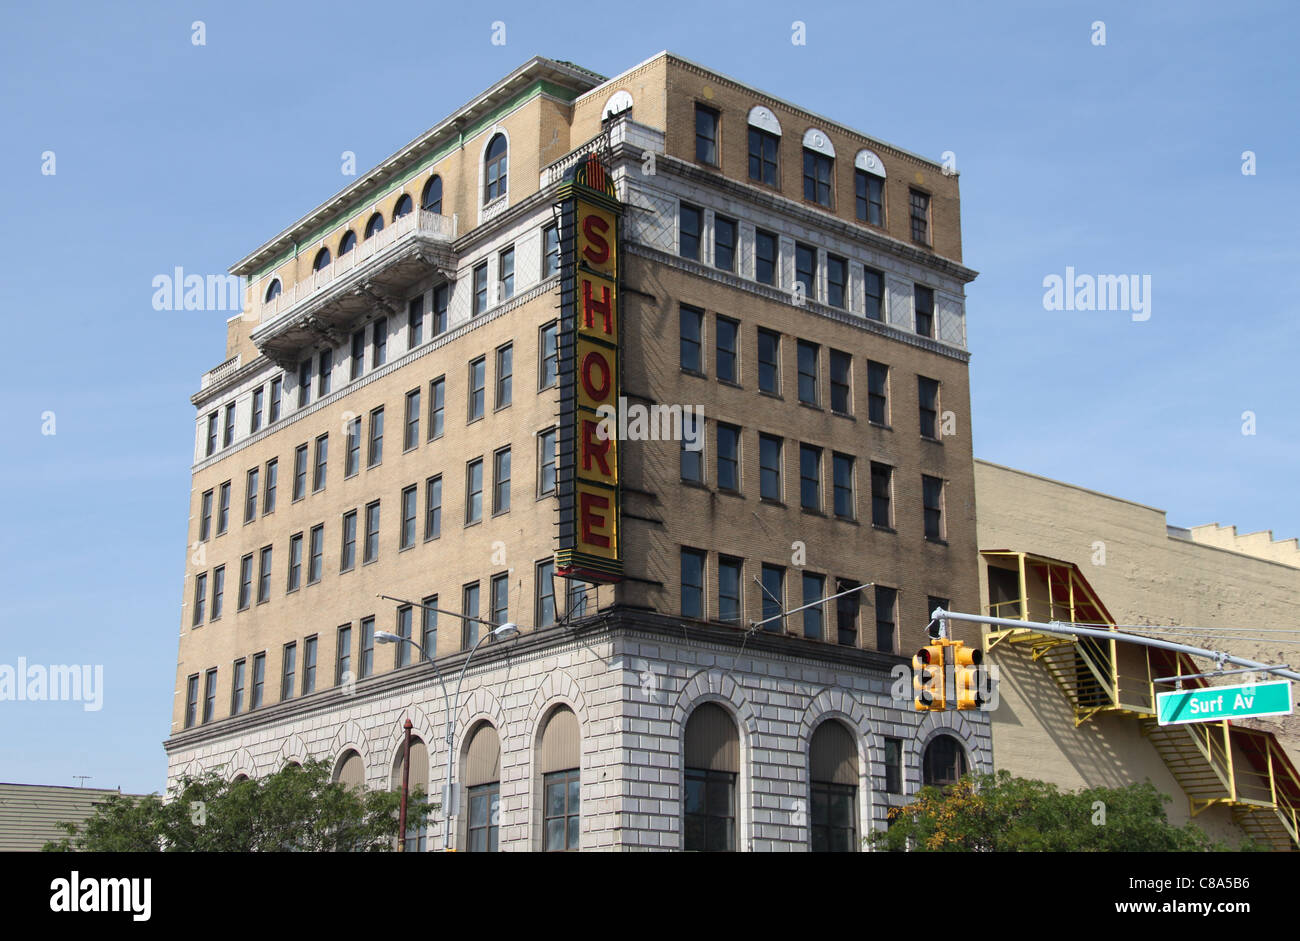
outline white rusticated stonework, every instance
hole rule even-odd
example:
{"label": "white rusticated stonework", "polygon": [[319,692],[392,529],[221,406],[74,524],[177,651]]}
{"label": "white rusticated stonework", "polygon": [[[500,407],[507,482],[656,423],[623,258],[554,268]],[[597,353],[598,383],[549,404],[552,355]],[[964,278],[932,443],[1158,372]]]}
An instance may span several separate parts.
{"label": "white rusticated stonework", "polygon": [[[740,746],[736,831],[739,850],[806,850],[809,844],[809,752],[812,736],[823,722],[837,721],[849,728],[858,747],[858,835],[885,826],[887,808],[904,803],[921,786],[923,749],[937,734],[952,734],[963,744],[971,770],[992,771],[990,726],[984,713],[915,713],[909,702],[891,702],[891,666],[902,659],[773,636],[744,639],[741,633],[648,614],[605,613],[569,627],[528,634],[515,641],[480,648],[469,668],[453,723],[458,779],[465,766],[470,736],[484,721],[496,727],[501,742],[498,846],[503,850],[537,850],[543,847],[542,783],[538,763],[541,730],[553,709],[566,706],[576,715],[581,735],[581,847],[589,850],[682,849],[684,731],[691,712],[708,701],[721,705],[737,724]],[[227,778],[267,775],[291,761],[327,760],[336,775],[344,755],[354,750],[362,757],[367,788],[397,787],[405,718],[429,750],[431,789],[436,796],[446,779],[444,690],[427,663],[360,680],[351,696],[336,688],[194,730],[169,740],[169,786],[184,774],[214,771]],[[887,736],[904,740],[903,794],[885,794],[885,742]],[[454,698],[460,656],[439,663]],[[428,827],[428,847],[442,847],[443,820],[438,814]],[[466,845],[466,813],[452,823],[457,847]]]}

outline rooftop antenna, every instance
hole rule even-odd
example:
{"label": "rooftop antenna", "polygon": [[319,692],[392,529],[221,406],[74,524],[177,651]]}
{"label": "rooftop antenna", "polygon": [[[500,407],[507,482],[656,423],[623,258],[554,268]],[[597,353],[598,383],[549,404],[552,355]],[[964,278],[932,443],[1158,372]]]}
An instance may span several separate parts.
{"label": "rooftop antenna", "polygon": [[87,775],[73,775],[74,779],[80,780],[79,786],[83,788],[85,787],[84,782],[92,777]]}

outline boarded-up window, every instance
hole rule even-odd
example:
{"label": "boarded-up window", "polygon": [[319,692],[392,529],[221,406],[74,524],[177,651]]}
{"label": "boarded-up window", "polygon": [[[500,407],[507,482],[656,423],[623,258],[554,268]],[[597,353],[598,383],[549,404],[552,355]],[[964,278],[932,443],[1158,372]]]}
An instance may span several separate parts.
{"label": "boarded-up window", "polygon": [[[427,746],[419,737],[412,736],[410,747],[410,768],[408,785],[410,792],[414,793],[418,789],[428,792],[429,764]],[[392,789],[401,790],[403,774],[403,759],[405,751],[404,746],[399,748],[395,758],[391,784]]]}
{"label": "boarded-up window", "polygon": [[694,711],[687,723],[685,734],[685,767],[739,774],[739,739],[736,724],[722,707],[712,703],[706,703]]}
{"label": "boarded-up window", "polygon": [[810,747],[811,781],[854,786],[858,784],[857,750],[852,736],[842,723],[833,720],[824,722],[818,727],[812,738]]}
{"label": "boarded-up window", "polygon": [[340,760],[336,774],[336,781],[348,787],[359,791],[364,789],[365,783],[365,777],[364,766],[360,755],[355,750],[349,750]]}
{"label": "boarded-up window", "polygon": [[479,726],[473,734],[467,754],[464,786],[471,787],[498,782],[500,778],[500,750],[497,730],[490,724],[485,722]]}
{"label": "boarded-up window", "polygon": [[575,769],[580,767],[580,732],[576,715],[568,707],[557,707],[550,715],[543,730],[540,759],[540,771],[544,774]]}

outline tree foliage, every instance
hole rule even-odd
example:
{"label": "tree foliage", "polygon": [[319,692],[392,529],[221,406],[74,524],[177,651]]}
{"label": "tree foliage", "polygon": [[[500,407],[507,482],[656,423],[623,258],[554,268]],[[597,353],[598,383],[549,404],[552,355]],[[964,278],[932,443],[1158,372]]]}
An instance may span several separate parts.
{"label": "tree foliage", "polygon": [[[992,774],[966,776],[949,788],[924,787],[909,805],[889,810],[890,829],[873,833],[867,840],[873,848],[892,851],[948,851],[971,852],[1007,851],[1078,852],[1198,852],[1227,850],[1190,821],[1180,827],[1169,824],[1163,804],[1170,800],[1147,781],[1122,787],[1097,787],[1062,793],[1055,785],[1043,781],[1014,777],[1006,770]],[[1248,842],[1240,848],[1254,848]]]}
{"label": "tree foliage", "polygon": [[[113,794],[86,821],[60,823],[68,835],[43,847],[47,851],[147,852],[172,851],[217,852],[294,851],[389,851],[397,848],[400,792],[367,790],[361,793],[332,780],[328,764],[321,761],[310,761],[302,765],[290,764],[268,777],[231,782],[210,771],[198,777],[183,776],[166,802],[155,794],[138,799]],[[426,802],[423,792],[415,789],[408,798],[408,827],[421,826],[438,805]]]}

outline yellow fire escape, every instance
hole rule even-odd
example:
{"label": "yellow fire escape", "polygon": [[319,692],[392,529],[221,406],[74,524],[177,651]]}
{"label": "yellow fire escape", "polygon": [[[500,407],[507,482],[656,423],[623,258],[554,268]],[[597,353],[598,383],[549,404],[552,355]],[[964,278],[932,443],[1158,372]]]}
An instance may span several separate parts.
{"label": "yellow fire escape", "polygon": [[[1027,628],[1001,628],[988,632],[985,645],[990,652],[1001,644],[1027,651],[1034,662],[1041,663],[1072,705],[1076,727],[1102,713],[1130,717],[1141,724],[1141,728],[1188,797],[1192,817],[1215,805],[1227,805],[1238,825],[1263,847],[1291,850],[1300,848],[1300,776],[1272,733],[1233,725],[1231,720],[1159,726],[1155,711],[1155,694],[1174,687],[1155,688],[1153,677],[1188,676],[1182,688],[1207,687],[1206,680],[1191,676],[1202,672],[1187,655],[1123,642]],[[988,614],[994,617],[1114,628],[1116,624],[1075,564],[1013,550],[982,551],[989,575],[990,599]]]}

